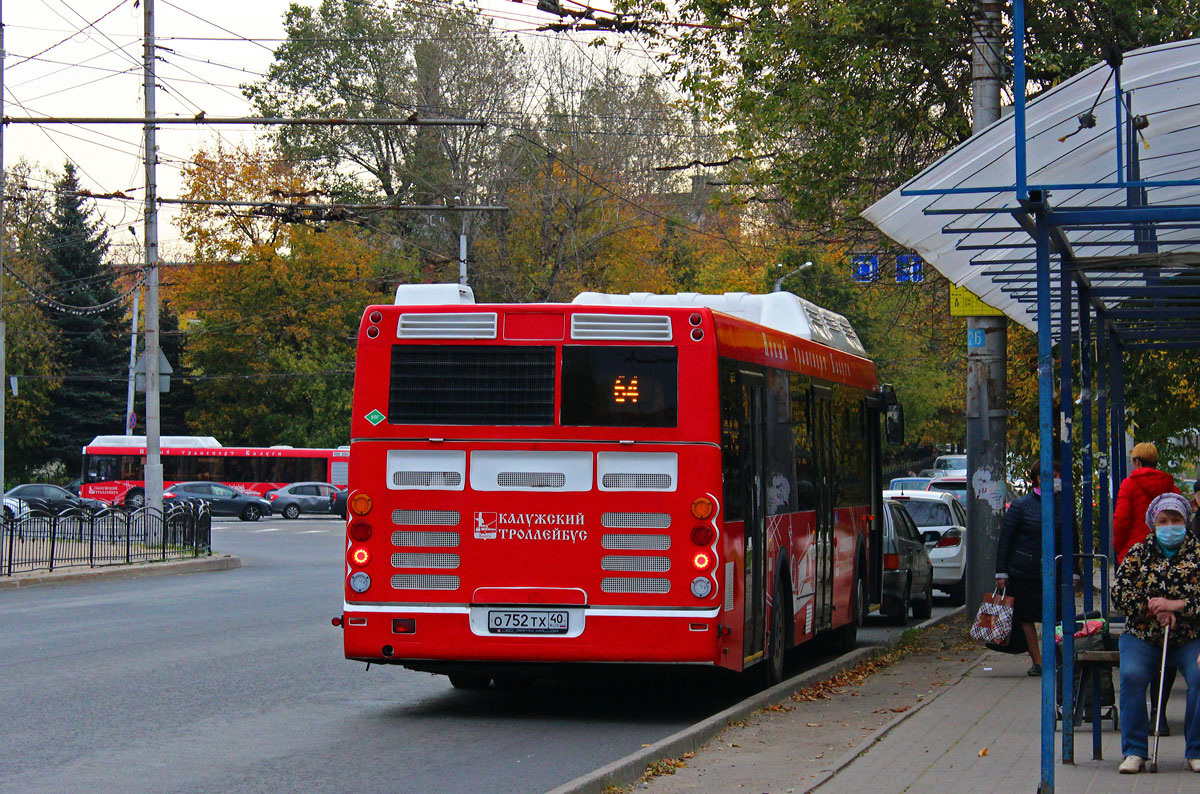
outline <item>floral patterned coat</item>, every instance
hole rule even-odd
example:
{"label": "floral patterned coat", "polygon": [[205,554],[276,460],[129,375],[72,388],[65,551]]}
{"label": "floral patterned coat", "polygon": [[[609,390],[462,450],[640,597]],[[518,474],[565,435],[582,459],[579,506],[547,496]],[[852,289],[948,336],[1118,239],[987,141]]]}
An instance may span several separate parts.
{"label": "floral patterned coat", "polygon": [[1162,646],[1163,628],[1148,612],[1149,598],[1160,597],[1186,601],[1187,605],[1177,616],[1176,626],[1171,633],[1171,647],[1177,647],[1200,637],[1200,541],[1190,534],[1186,536],[1183,544],[1175,555],[1169,558],[1162,552],[1152,532],[1147,538],[1132,546],[1117,570],[1111,600],[1126,616],[1126,631],[1150,644]]}

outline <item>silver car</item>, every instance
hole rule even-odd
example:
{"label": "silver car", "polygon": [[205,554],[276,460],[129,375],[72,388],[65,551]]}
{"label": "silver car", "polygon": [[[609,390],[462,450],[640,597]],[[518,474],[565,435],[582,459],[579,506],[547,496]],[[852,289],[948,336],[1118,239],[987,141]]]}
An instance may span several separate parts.
{"label": "silver car", "polygon": [[924,619],[931,616],[933,603],[933,567],[921,532],[901,502],[893,499],[884,499],[884,520],[882,595],[881,613],[895,625],[906,625],[910,609],[914,618]]}
{"label": "silver car", "polygon": [[265,497],[271,503],[272,511],[290,519],[298,518],[303,513],[312,514],[333,515],[335,498],[340,489],[330,483],[318,482],[297,482],[266,492]]}

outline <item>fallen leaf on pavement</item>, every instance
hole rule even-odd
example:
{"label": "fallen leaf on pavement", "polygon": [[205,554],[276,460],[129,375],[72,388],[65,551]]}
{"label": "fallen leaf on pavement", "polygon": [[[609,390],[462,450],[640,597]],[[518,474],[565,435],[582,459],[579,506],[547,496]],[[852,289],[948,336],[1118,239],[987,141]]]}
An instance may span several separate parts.
{"label": "fallen leaf on pavement", "polygon": [[986,757],[988,754],[988,748],[986,747],[982,749],[978,752],[978,757]]}
{"label": "fallen leaf on pavement", "polygon": [[821,727],[822,723],[816,723],[810,722],[805,724],[808,727]]}

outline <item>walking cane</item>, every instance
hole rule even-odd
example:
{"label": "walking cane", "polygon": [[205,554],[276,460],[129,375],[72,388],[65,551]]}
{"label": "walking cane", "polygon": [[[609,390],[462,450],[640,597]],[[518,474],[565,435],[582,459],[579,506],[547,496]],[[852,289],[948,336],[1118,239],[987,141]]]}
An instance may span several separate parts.
{"label": "walking cane", "polygon": [[1159,680],[1158,696],[1155,719],[1155,736],[1152,760],[1146,766],[1147,772],[1158,773],[1157,764],[1161,724],[1163,717],[1162,699],[1166,665],[1167,661],[1168,646],[1170,627],[1166,624],[1164,631],[1163,649]]}

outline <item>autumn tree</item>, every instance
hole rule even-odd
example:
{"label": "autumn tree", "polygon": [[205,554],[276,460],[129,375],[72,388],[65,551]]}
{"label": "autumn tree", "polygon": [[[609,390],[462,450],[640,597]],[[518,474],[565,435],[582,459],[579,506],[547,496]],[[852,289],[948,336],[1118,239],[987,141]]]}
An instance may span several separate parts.
{"label": "autumn tree", "polygon": [[[356,336],[361,312],[369,303],[388,302],[395,283],[412,280],[415,263],[387,236],[364,234],[362,227],[348,221],[306,221],[300,217],[191,206],[182,213],[178,222],[183,239],[193,247],[193,265],[173,272],[167,297],[179,313],[181,332],[186,338],[185,366],[189,367],[195,382],[195,404],[188,416],[191,431],[231,440],[227,443],[317,446],[347,443]],[[302,173],[265,150],[239,149],[197,153],[185,174],[185,195],[190,198],[261,201],[280,195],[301,195],[312,188]]]}

